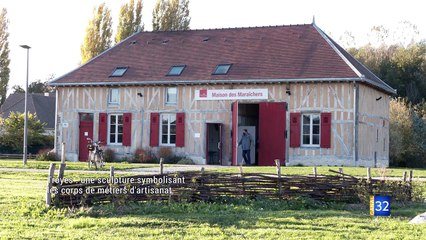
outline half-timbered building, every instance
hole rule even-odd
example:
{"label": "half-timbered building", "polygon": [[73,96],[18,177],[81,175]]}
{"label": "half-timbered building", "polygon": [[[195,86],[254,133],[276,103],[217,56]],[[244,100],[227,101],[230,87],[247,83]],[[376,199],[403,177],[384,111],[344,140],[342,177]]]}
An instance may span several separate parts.
{"label": "half-timbered building", "polygon": [[130,156],[138,148],[150,149],[155,152],[162,147],[170,147],[176,155],[188,157],[200,164],[238,165],[241,161],[241,149],[237,146],[243,129],[247,129],[253,138],[251,155],[252,165],[273,165],[275,158],[287,165],[387,166],[389,157],[389,98],[395,91],[355,59],[319,28],[314,24],[301,25],[160,32],[138,32],[71,72],[54,80],[49,84],[56,87],[56,129],[55,146],[57,153],[61,151],[61,142],[66,142],[66,159],[84,161],[87,157],[86,142],[87,137],[102,141],[121,156]]}

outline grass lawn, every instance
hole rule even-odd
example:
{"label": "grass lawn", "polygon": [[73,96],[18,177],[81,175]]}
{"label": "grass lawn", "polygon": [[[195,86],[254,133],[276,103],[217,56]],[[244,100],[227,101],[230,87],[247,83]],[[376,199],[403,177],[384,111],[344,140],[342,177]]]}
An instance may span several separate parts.
{"label": "grass lawn", "polygon": [[[422,239],[426,234],[426,226],[408,224],[409,219],[426,210],[426,203],[392,206],[392,217],[369,217],[368,206],[362,205],[351,206],[334,204],[330,205],[319,204],[305,199],[292,202],[266,200],[262,201],[242,200],[225,203],[171,203],[130,203],[120,206],[106,205],[80,209],[46,209],[43,204],[47,174],[43,173],[0,171],[0,239]],[[78,173],[66,173],[67,177],[83,177]]]}
{"label": "grass lawn", "polygon": [[[18,168],[22,169],[26,168],[33,169],[49,169],[50,162],[46,161],[42,161],[28,160],[27,165],[23,165],[21,160],[4,159],[0,159],[0,168]],[[158,167],[158,164],[142,164],[122,162],[114,162],[112,163],[105,163],[104,170],[109,170],[110,166],[114,166],[115,170],[124,170],[136,168]],[[71,170],[88,170],[88,164],[85,162],[71,162],[67,161],[66,169]],[[61,162],[54,162],[59,164]],[[164,166],[168,166],[167,164]]]}

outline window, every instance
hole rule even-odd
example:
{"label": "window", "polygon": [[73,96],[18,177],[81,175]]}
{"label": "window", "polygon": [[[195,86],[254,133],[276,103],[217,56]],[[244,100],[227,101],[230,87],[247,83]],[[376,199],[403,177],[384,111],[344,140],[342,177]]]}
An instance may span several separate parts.
{"label": "window", "polygon": [[215,69],[213,73],[213,75],[226,75],[228,72],[231,66],[231,64],[218,64]]}
{"label": "window", "polygon": [[167,75],[165,76],[179,76],[181,75],[183,71],[186,66],[187,65],[174,65],[176,66],[172,66],[169,71]]}
{"label": "window", "polygon": [[177,88],[175,87],[170,87],[166,89],[167,93],[166,91],[166,104],[176,104],[177,102]]}
{"label": "window", "polygon": [[121,145],[123,141],[123,115],[121,114],[110,114],[108,118],[108,123],[109,121],[108,128],[109,137],[108,140],[108,144],[117,145]]}
{"label": "window", "polygon": [[303,114],[302,117],[302,146],[310,146],[319,147],[320,143],[320,115],[318,114]]}
{"label": "window", "polygon": [[167,145],[172,146],[170,145],[175,145],[176,141],[176,114],[161,114],[161,120],[160,133],[161,145]]}
{"label": "window", "polygon": [[128,67],[118,67],[111,73],[110,77],[122,77],[128,69]]}
{"label": "window", "polygon": [[108,103],[111,104],[119,104],[120,93],[118,88],[112,88],[114,89],[109,89]]}

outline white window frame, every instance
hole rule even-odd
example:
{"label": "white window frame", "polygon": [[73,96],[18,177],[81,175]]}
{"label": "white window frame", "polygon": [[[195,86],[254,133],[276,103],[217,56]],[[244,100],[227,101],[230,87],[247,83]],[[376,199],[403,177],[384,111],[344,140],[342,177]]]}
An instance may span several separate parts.
{"label": "white window frame", "polygon": [[[165,91],[165,103],[168,105],[176,105],[178,100],[178,91],[177,87],[167,87]],[[171,102],[169,99],[169,90],[172,90],[173,89],[175,90],[176,100],[175,102]]]}
{"label": "white window frame", "polygon": [[[118,142],[118,136],[119,134],[118,129],[119,125],[123,126],[122,127],[122,131],[123,131],[124,126],[124,118],[123,114],[108,114],[108,130],[107,141],[108,145],[116,145],[121,146],[123,141],[123,132],[122,132],[121,133],[122,137],[122,141],[120,142]],[[110,141],[111,129],[111,116],[115,116],[116,118],[117,123],[115,125],[116,134],[115,135],[115,141],[113,142]],[[122,123],[118,125],[118,117],[121,116],[122,118]]]}
{"label": "white window frame", "polygon": [[[119,105],[120,101],[120,89],[118,88],[110,88],[108,92],[108,104]],[[113,96],[115,92],[116,96],[117,94],[116,101],[114,101]]]}
{"label": "white window frame", "polygon": [[[321,117],[320,113],[312,112],[314,113],[302,113],[301,116],[301,146],[304,147],[313,147],[315,148],[320,147],[321,141]],[[304,144],[304,116],[310,116],[309,129],[309,144]],[[313,122],[313,117],[318,117],[319,119],[319,125],[318,123],[319,128],[318,141],[319,139],[318,144],[313,144],[313,135],[314,137],[313,130],[314,125]]]}
{"label": "white window frame", "polygon": [[[160,124],[159,138],[160,146],[170,146],[172,147],[176,145],[176,114],[174,113],[162,113],[164,114],[160,114]],[[167,142],[165,143],[163,143],[163,137],[162,139],[163,133],[163,117],[166,116],[168,117],[167,128]],[[174,116],[175,125],[174,123],[175,131],[175,143],[172,143],[170,142],[171,138],[171,129],[172,125],[171,123],[173,119]]]}

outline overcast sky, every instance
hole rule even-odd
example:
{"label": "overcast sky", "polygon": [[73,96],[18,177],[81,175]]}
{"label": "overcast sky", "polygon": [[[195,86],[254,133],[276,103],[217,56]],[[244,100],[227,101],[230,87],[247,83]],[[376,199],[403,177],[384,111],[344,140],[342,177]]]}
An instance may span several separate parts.
{"label": "overcast sky", "polygon": [[[351,32],[355,39],[357,45],[364,45],[368,40],[368,35],[373,26],[383,25],[390,29],[397,29],[399,22],[408,21],[417,26],[420,33],[418,39],[426,39],[426,18],[423,1],[417,0],[391,1],[384,1],[360,0],[356,1],[332,0],[259,0],[190,0],[190,15],[192,19],[190,25],[192,29],[261,26],[276,25],[302,24],[311,23],[314,15],[316,24],[324,31],[329,34],[338,42],[344,45],[340,38],[347,32]],[[24,86],[26,77],[26,51],[18,46],[24,44],[31,46],[30,52],[29,77],[30,83],[39,79],[44,81],[52,74],[58,77],[78,67],[80,60],[80,47],[83,40],[87,24],[92,15],[93,7],[103,2],[111,9],[113,18],[113,27],[115,32],[120,7],[126,0],[25,0],[0,0],[0,8],[6,8],[8,12],[9,26],[9,41],[11,64],[11,69],[9,89],[14,85]],[[151,30],[152,10],[156,0],[143,0],[143,21],[146,30]]]}

